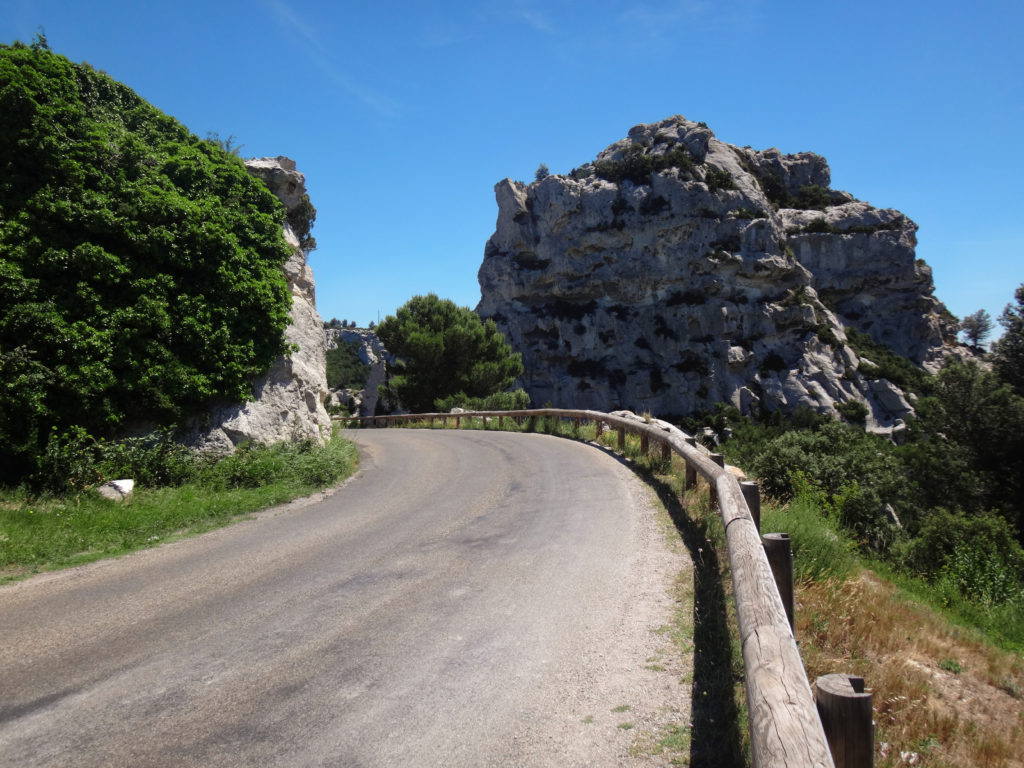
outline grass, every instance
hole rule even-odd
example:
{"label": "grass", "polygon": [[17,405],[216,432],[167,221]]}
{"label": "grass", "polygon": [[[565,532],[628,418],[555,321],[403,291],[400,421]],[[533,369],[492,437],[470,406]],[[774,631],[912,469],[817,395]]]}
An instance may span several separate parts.
{"label": "grass", "polygon": [[786,530],[794,545],[794,570],[797,583],[796,634],[810,682],[825,674],[840,672],[861,675],[872,694],[876,720],[875,765],[881,768],[911,764],[934,766],[1015,766],[1014,759],[1024,753],[1024,709],[1019,694],[1024,686],[1024,659],[943,609],[942,596],[919,580],[913,580],[914,592],[856,557],[854,545],[806,499],[799,497],[787,506],[768,504],[762,512],[763,530]]}
{"label": "grass", "polygon": [[876,767],[906,765],[916,753],[918,764],[932,766],[1013,766],[1015,757],[1024,754],[1024,705],[1012,693],[1024,684],[1024,658],[990,644],[980,633],[952,624],[939,612],[865,568],[845,579],[830,579],[800,584],[795,628],[810,680],[834,671],[862,675],[874,698],[876,728]]}
{"label": "grass", "polygon": [[20,488],[0,491],[0,582],[47,570],[66,567],[123,554],[170,540],[207,531],[227,524],[241,516],[317,491],[350,475],[359,463],[355,445],[337,436],[322,447],[309,444],[281,444],[269,447],[248,447],[202,470],[192,481],[177,487],[138,488],[126,502],[112,502],[91,491],[69,496],[33,495]]}

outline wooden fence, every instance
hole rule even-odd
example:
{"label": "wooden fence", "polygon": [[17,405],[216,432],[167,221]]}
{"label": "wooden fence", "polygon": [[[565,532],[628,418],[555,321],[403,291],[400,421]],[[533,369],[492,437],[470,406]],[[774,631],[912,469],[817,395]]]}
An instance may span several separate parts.
{"label": "wooden fence", "polygon": [[594,411],[545,408],[534,410],[394,415],[370,417],[340,417],[341,422],[385,426],[411,421],[429,422],[454,420],[457,427],[464,418],[498,419],[500,428],[503,419],[543,418],[548,417],[579,422],[592,421],[618,431],[619,447],[624,447],[626,433],[640,434],[643,445],[661,444],[664,456],[673,451],[686,461],[688,484],[695,473],[703,477],[717,500],[725,531],[745,672],[745,684],[754,768],[802,768],[833,767],[834,763],[787,614],[762,544],[760,532],[737,478],[698,447],[692,438],[676,435],[650,423]]}

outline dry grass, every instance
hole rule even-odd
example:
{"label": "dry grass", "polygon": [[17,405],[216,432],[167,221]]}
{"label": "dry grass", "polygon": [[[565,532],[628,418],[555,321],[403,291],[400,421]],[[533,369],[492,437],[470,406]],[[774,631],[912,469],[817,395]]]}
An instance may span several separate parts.
{"label": "dry grass", "polygon": [[1024,661],[1020,656],[992,647],[972,632],[954,626],[928,608],[904,596],[895,587],[866,571],[842,583],[828,582],[805,584],[798,589],[796,630],[809,679],[837,671],[861,675],[874,695],[876,728],[876,766],[975,766],[1015,768],[1024,765]]}

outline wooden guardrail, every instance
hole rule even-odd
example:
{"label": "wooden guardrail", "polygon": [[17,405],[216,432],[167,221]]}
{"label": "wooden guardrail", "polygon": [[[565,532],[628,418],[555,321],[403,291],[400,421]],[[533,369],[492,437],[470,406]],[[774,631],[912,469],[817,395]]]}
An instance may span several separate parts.
{"label": "wooden guardrail", "polygon": [[694,472],[702,476],[716,496],[726,536],[745,672],[745,684],[754,768],[834,768],[834,763],[789,621],[762,544],[760,533],[737,478],[696,447],[692,438],[680,437],[653,424],[595,411],[545,408],[531,410],[391,415],[366,417],[338,417],[341,421],[383,426],[409,421],[455,420],[458,426],[463,418],[489,418],[501,420],[505,418],[546,417],[603,423],[618,431],[620,449],[627,433],[639,434],[649,447],[652,440],[686,460],[688,480]]}

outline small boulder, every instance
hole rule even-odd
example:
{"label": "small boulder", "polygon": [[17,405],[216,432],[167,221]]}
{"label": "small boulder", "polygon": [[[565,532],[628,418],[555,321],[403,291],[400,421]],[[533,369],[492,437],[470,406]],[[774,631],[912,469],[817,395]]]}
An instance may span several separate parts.
{"label": "small boulder", "polygon": [[120,479],[107,482],[97,488],[97,492],[105,498],[115,501],[125,501],[131,496],[134,488],[134,479]]}

